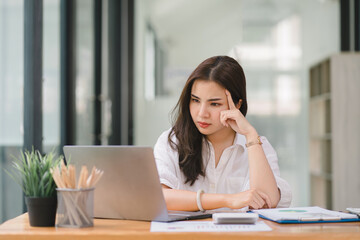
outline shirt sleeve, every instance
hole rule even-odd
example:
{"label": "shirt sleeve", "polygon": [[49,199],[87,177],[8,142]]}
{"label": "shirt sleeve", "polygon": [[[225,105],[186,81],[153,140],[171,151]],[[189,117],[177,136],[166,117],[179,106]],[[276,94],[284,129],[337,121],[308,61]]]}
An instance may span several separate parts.
{"label": "shirt sleeve", "polygon": [[160,183],[165,185],[175,190],[178,186],[179,180],[176,171],[176,163],[178,163],[178,159],[177,154],[171,147],[168,141],[168,136],[170,129],[161,134],[156,143],[154,147],[154,155],[157,167],[160,180]]}
{"label": "shirt sleeve", "polygon": [[289,207],[291,203],[292,198],[292,194],[290,186],[287,182],[287,181],[280,177],[280,172],[278,162],[278,158],[276,152],[269,142],[266,137],[261,137],[261,141],[263,142],[263,149],[267,159],[275,177],[276,182],[278,187],[280,191],[280,200],[277,206],[278,208],[285,207]]}

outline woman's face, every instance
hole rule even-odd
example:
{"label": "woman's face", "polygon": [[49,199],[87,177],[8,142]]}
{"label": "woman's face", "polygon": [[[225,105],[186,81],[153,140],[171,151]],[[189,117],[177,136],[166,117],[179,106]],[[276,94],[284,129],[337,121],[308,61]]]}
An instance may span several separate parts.
{"label": "woman's face", "polygon": [[192,119],[196,126],[200,132],[208,137],[220,132],[225,129],[229,130],[221,124],[220,119],[220,115],[221,111],[229,109],[227,99],[224,88],[215,82],[211,81],[203,80],[199,79],[194,82],[191,91],[191,97],[189,106]]}

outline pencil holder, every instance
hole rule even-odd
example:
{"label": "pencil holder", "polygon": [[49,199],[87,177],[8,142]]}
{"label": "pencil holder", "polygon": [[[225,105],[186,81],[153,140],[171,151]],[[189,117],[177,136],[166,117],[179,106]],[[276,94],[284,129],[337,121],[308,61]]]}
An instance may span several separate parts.
{"label": "pencil holder", "polygon": [[58,205],[57,209],[56,220],[56,226],[59,227],[79,228],[86,227],[93,227],[94,197],[94,188],[76,189],[71,189],[57,188]]}

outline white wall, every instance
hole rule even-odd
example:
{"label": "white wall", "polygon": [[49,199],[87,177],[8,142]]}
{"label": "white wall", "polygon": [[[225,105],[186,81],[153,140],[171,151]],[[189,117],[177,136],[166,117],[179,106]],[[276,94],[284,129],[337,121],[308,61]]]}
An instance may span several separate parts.
{"label": "white wall", "polygon": [[301,6],[302,19],[303,23],[303,33],[302,37],[303,45],[303,52],[304,68],[308,69],[312,65],[322,60],[332,54],[340,51],[340,9],[339,0],[328,0],[320,1],[306,0]]}

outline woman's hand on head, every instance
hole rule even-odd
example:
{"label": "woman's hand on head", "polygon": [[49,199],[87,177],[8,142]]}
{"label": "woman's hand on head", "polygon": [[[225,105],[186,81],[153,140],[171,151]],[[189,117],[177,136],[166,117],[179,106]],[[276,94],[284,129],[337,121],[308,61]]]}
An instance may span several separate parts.
{"label": "woman's hand on head", "polygon": [[227,110],[222,111],[220,115],[220,120],[223,125],[227,127],[230,127],[239,134],[246,135],[250,134],[251,132],[255,130],[252,125],[251,125],[240,111],[241,103],[241,99],[238,104],[237,102],[237,107],[235,104],[232,99],[230,92],[227,90],[225,90],[225,95],[226,93],[229,109]]}
{"label": "woman's hand on head", "polygon": [[244,207],[248,207],[251,209],[255,209],[268,208],[272,206],[271,201],[268,195],[263,192],[259,190],[253,189],[251,189],[246,191],[234,194],[229,194],[227,197],[227,207],[234,209],[239,209]]}

